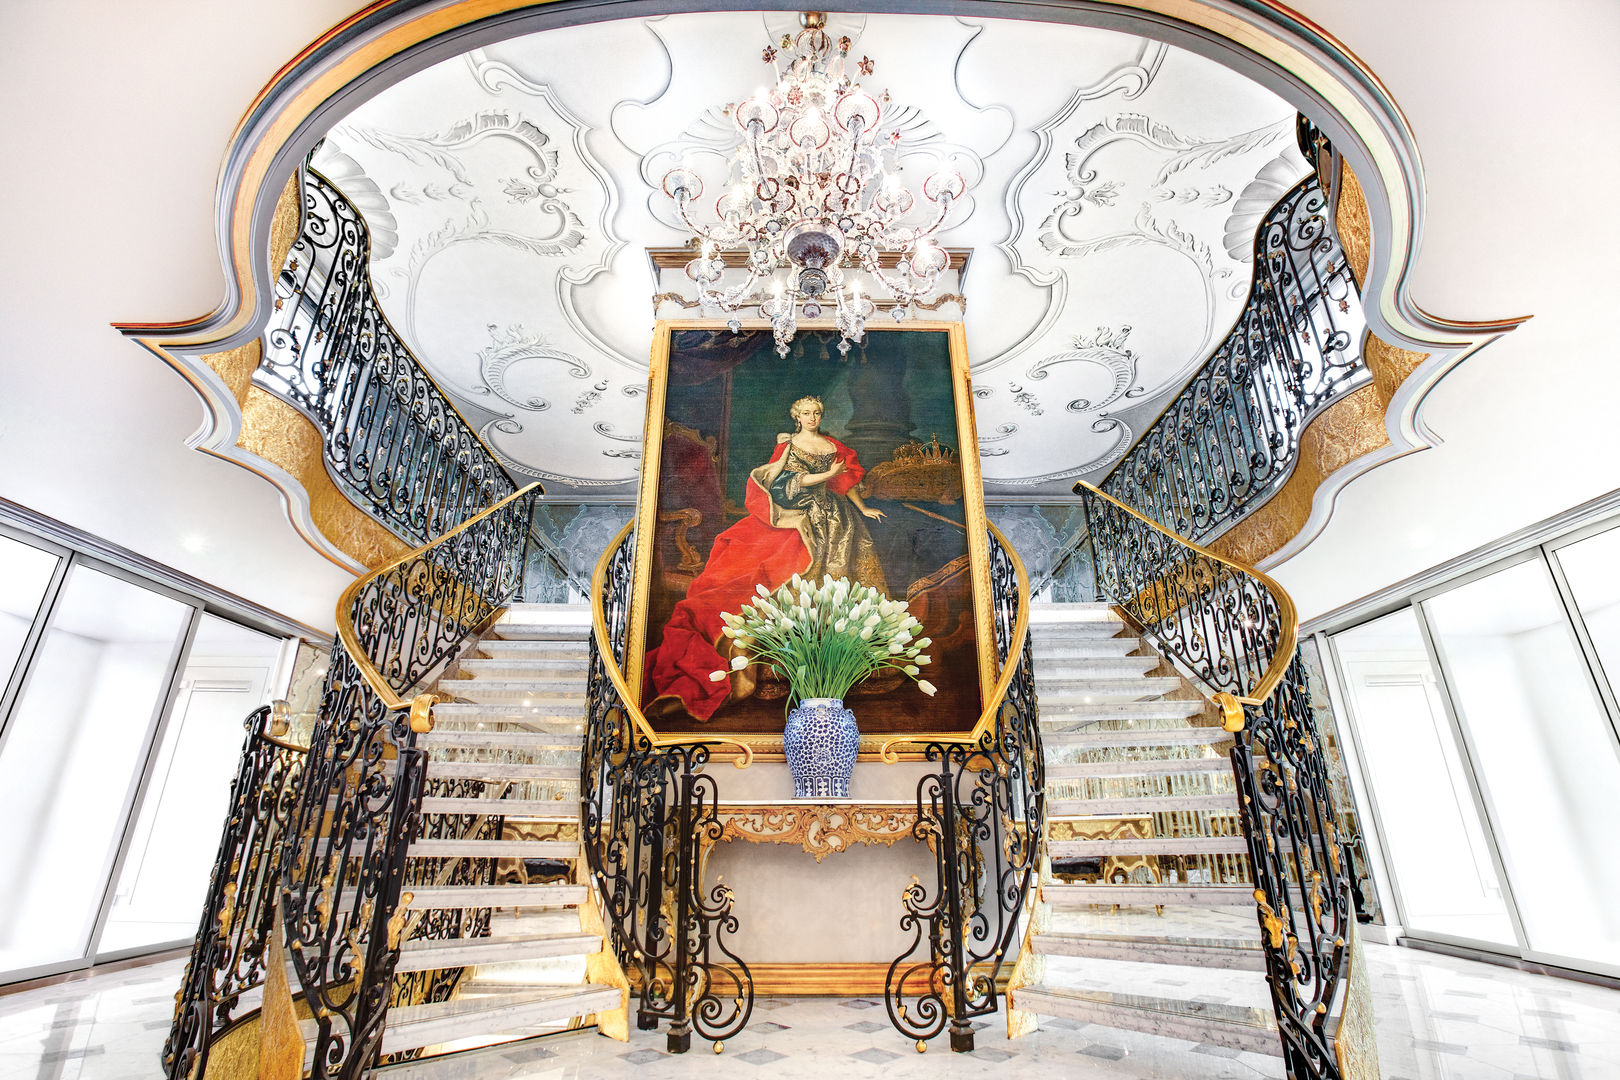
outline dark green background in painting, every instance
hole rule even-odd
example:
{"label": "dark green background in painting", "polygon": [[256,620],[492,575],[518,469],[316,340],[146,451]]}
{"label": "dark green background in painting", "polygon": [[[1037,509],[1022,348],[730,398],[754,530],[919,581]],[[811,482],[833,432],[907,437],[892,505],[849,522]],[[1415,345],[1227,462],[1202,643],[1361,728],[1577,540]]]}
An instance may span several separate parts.
{"label": "dark green background in painting", "polygon": [[[825,404],[822,431],[852,447],[866,471],[892,458],[895,449],[914,440],[958,450],[956,408],[948,331],[869,331],[866,342],[840,358],[835,332],[809,331],[798,333],[786,358],[777,357],[769,330],[702,330],[672,332],[664,418],[712,441],[718,474],[703,484],[704,465],[694,457],[689,435],[667,438],[659,478],[657,559],[649,599],[646,648],[655,648],[683,588],[667,570],[680,556],[669,535],[682,508],[702,509],[702,521],[685,534],[706,565],[715,534],[743,516],[750,471],[769,462],[780,433],[794,430],[788,408],[800,397],[819,396]],[[911,685],[858,688],[850,702],[867,734],[965,730],[977,719],[980,698],[970,577],[961,571],[945,585],[935,585],[949,566],[966,566],[967,548],[963,498],[887,501],[867,495],[868,505],[885,513],[884,520],[867,522],[892,595],[906,598],[909,590],[932,588],[933,624],[925,628],[937,640],[930,676],[941,692],[929,699]],[[755,697],[724,705],[707,725],[669,715],[658,721],[661,731],[781,731],[784,701]],[[715,482],[723,489],[724,509],[716,504]]]}
{"label": "dark green background in painting", "polygon": [[[725,359],[716,359],[731,375],[731,416],[719,448],[726,481],[726,498],[742,506],[750,472],[770,460],[779,432],[793,431],[788,408],[801,397],[820,397],[826,408],[820,430],[854,447],[865,469],[888,459],[897,444],[940,437],[940,445],[956,451],[956,405],[951,387],[951,346],[945,330],[876,330],[845,359],[838,355],[838,333],[808,329],[795,337],[786,359],[779,358],[770,330],[747,330],[736,336],[711,330],[677,330],[671,342],[671,358],[696,359],[723,346]],[[719,381],[688,382],[701,373],[690,368],[685,380],[676,372],[667,397],[666,416],[712,436],[720,436],[721,412]],[[855,436],[850,421],[890,418],[897,426],[866,437]]]}
{"label": "dark green background in painting", "polygon": [[[821,430],[856,447],[866,469],[888,458],[888,452],[874,457],[870,446],[851,441],[850,421],[867,413],[891,420],[909,414],[909,430],[903,438],[897,432],[886,437],[896,446],[913,438],[928,442],[936,433],[941,444],[957,450],[956,424],[950,369],[948,335],[944,332],[874,332],[844,360],[839,358],[836,333],[817,331],[797,334],[786,359],[777,358],[769,332],[756,333],[757,356],[733,370],[726,477],[726,496],[740,506],[750,471],[769,460],[779,433],[793,430],[788,408],[801,396],[821,396],[826,408]],[[681,351],[681,335],[677,333],[673,351]]]}

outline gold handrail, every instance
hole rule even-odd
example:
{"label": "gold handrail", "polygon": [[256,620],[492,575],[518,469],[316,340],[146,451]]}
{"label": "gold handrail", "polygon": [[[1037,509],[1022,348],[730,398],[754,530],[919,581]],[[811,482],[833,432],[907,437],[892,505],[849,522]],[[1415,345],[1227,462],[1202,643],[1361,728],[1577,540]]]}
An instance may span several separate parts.
{"label": "gold handrail", "polygon": [[1008,650],[995,686],[975,725],[969,732],[961,734],[928,734],[925,739],[913,735],[903,736],[888,740],[882,744],[878,755],[886,763],[895,763],[900,759],[894,747],[918,742],[939,743],[977,744],[992,727],[1008,688],[1019,667],[1029,624],[1029,594],[1027,570],[1012,545],[996,526],[987,522],[988,527],[1002,546],[1014,568],[1020,600]]}
{"label": "gold handrail", "polygon": [[607,627],[603,603],[607,570],[615,555],[635,526],[633,521],[626,524],[609,543],[593,571],[591,587],[593,631],[604,667],[626,713],[636,730],[655,748],[698,743],[717,743],[741,748],[742,756],[732,762],[737,769],[746,769],[753,761],[753,750],[748,744],[734,740],[698,735],[679,735],[661,736],[654,730],[633,698],[615,656]]}
{"label": "gold handrail", "polygon": [[430,730],[429,711],[435,698],[431,693],[419,695],[409,701],[399,697],[386,682],[372,660],[362,652],[351,614],[354,602],[360,591],[372,582],[398,567],[426,554],[429,550],[452,538],[532,491],[543,494],[543,487],[536,481],[469,518],[448,532],[413,550],[388,562],[358,578],[345,589],[337,604],[336,617],[338,636],[345,650],[370,688],[390,711],[411,707],[412,711],[412,728],[420,733]]}
{"label": "gold handrail", "polygon": [[1223,709],[1223,726],[1230,732],[1240,731],[1244,725],[1243,706],[1259,707],[1269,698],[1285,677],[1298,644],[1298,615],[1291,597],[1273,578],[1258,569],[1222,556],[1173,532],[1093,485],[1083,480],[1074,485],[1075,494],[1088,493],[1104,499],[1184,547],[1257,580],[1271,592],[1277,603],[1281,625],[1276,649],[1264,674],[1248,696],[1235,695],[1224,691],[1215,694],[1214,699]]}
{"label": "gold handrail", "polygon": [[[631,697],[621,670],[614,658],[602,605],[607,568],[614,554],[634,527],[632,522],[625,525],[610,543],[595,569],[592,580],[593,622],[597,643],[609,676],[637,730],[655,746],[714,740],[691,736],[658,736]],[[1017,668],[1016,656],[1021,655],[1028,628],[1028,581],[1026,569],[1010,543],[994,524],[989,526],[1012,561],[1022,598],[1008,653],[1008,662],[1004,664],[993,693],[971,732],[964,734],[927,736],[926,742],[977,743],[990,728]],[[880,748],[879,756],[887,764],[900,760],[892,747],[922,741],[913,734],[886,741]],[[746,757],[736,766],[743,769],[752,761],[752,749],[746,744],[727,739],[721,742],[742,747]]]}

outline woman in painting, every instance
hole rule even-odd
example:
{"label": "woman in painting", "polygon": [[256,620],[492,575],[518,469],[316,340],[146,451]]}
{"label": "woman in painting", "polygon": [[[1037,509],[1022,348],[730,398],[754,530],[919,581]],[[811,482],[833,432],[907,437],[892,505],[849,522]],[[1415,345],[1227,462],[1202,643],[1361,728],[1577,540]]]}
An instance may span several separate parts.
{"label": "woman in painting", "polygon": [[727,665],[733,645],[722,633],[721,612],[735,612],[762,585],[773,590],[797,573],[811,579],[847,577],[888,592],[865,519],[880,520],[884,513],[865,505],[857,487],[865,472],[854,450],[820,431],[824,405],[817,396],[795,400],[790,410],[795,430],[779,434],[770,461],[751,471],[744,500],[749,515],[717,536],[706,564],[673,611],[659,646],[646,655],[646,698],[648,711],[681,706],[699,721],[707,721],[726,700],[751,694],[754,682],[745,670],[724,682],[710,681],[709,673]]}

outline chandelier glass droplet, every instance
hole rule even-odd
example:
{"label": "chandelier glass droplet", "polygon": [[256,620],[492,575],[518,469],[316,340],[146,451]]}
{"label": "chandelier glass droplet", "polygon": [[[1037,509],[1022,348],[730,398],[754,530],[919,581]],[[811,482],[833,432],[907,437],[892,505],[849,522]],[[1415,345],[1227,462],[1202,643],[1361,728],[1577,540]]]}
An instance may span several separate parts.
{"label": "chandelier glass droplet", "polygon": [[[915,194],[900,178],[899,130],[883,130],[893,118],[887,92],[880,99],[866,92],[850,73],[872,74],[871,60],[849,61],[850,39],[831,40],[820,12],[801,16],[804,31],[763,54],[777,76],[776,84],[729,108],[741,138],[729,165],[729,183],[711,204],[704,200],[704,183],[694,168],[684,162],[667,172],[661,186],[696,239],[699,254],[684,267],[706,316],[730,315],[729,327],[740,330],[738,314],[754,308],[771,322],[778,353],[785,357],[801,316],[809,321],[832,314],[842,354],[864,339],[866,321],[877,310],[873,298],[863,292],[858,270],[893,300],[896,321],[905,319],[911,305],[928,297],[951,264],[950,254],[933,239],[966,189],[964,177],[948,168],[929,175]],[[722,281],[728,270],[739,271],[729,284]]]}

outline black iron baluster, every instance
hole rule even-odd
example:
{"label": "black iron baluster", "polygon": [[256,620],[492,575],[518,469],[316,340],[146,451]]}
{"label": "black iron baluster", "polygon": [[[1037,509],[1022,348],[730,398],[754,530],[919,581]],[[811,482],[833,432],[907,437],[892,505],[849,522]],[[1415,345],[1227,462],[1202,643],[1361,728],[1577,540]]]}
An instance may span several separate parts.
{"label": "black iron baluster", "polygon": [[1319,411],[1372,380],[1355,342],[1366,327],[1348,262],[1332,233],[1326,198],[1314,173],[1290,190],[1265,217],[1254,244],[1254,276],[1246,307],[1207,362],[1100,484],[1104,490],[1193,542],[1207,542],[1247,516],[1281,487],[1297,462],[1303,428]]}

